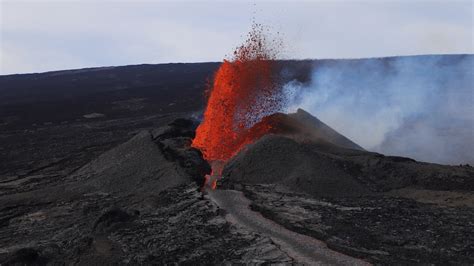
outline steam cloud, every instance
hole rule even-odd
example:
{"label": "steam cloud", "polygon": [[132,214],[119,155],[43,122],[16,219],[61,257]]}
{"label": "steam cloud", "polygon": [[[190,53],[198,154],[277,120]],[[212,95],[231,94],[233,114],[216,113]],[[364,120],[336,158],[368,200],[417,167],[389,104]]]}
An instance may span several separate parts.
{"label": "steam cloud", "polygon": [[284,92],[288,102],[287,111],[292,112],[299,108],[306,110],[368,150],[391,155],[407,156],[419,160],[447,164],[474,163],[474,80],[473,76],[474,62],[474,55],[428,56],[396,57],[391,58],[352,60],[320,60],[315,63],[311,81],[308,85],[293,81],[284,85]]}

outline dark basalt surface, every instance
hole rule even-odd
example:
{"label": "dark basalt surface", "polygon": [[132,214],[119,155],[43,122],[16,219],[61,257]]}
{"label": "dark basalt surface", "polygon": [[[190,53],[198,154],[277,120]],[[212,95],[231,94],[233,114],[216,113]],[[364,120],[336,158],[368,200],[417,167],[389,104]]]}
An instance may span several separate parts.
{"label": "dark basalt surface", "polygon": [[22,130],[12,129],[3,129],[0,133],[0,195],[30,191],[60,183],[68,176],[106,151],[128,140],[134,135],[143,130],[150,130],[167,124],[184,113],[167,113],[169,114],[135,116],[119,119],[97,119],[79,121],[63,124],[43,125]]}
{"label": "dark basalt surface", "polygon": [[[210,171],[209,166],[202,158],[200,152],[189,147],[197,122],[186,118],[197,117],[204,107],[204,92],[207,82],[220,63],[145,65],[61,71],[35,74],[0,76],[0,193],[0,264],[71,264],[152,263],[159,264],[176,262],[207,263],[238,262],[242,263],[275,262],[292,262],[269,238],[250,232],[231,227],[224,219],[217,206],[198,192],[205,174]],[[286,62],[294,67],[285,75],[287,79],[308,79],[311,63]]]}
{"label": "dark basalt surface", "polygon": [[[314,138],[291,130],[289,134],[267,135],[248,146],[228,162],[223,171],[223,179],[218,186],[222,189],[240,189],[252,202],[251,208],[289,229],[325,241],[331,249],[376,263],[422,263],[447,264],[472,264],[474,260],[474,169],[469,166],[449,166],[418,162],[409,158],[387,156],[358,149],[348,149],[334,144],[334,138]],[[281,114],[267,119],[274,118],[293,125],[294,114],[286,115]]]}
{"label": "dark basalt surface", "polygon": [[[0,76],[0,229],[0,265],[82,264],[213,264],[234,263],[249,264],[274,263],[290,264],[296,262],[264,235],[231,225],[224,217],[225,212],[199,191],[204,175],[211,170],[199,152],[189,147],[197,123],[195,119],[203,109],[206,79],[211,77],[219,63],[148,65],[63,71],[37,74]],[[331,248],[373,262],[385,264],[398,263],[474,264],[474,222],[473,168],[467,165],[456,167],[416,162],[412,159],[367,152],[343,136],[324,127],[316,127],[318,141],[300,142],[286,136],[268,136],[236,157],[225,169],[226,178],[219,188],[242,190],[252,202],[252,208],[288,229],[326,241]],[[281,63],[284,79],[308,82],[313,65],[337,63],[330,60]],[[310,124],[313,118],[305,117],[303,123]]]}
{"label": "dark basalt surface", "polygon": [[[181,112],[190,112],[201,111],[205,105],[204,93],[207,85],[213,77],[214,73],[220,65],[217,61],[208,63],[177,63],[150,65],[151,64],[69,70],[40,73],[0,76],[0,128],[21,129],[51,124],[72,123],[78,120],[84,121],[84,115],[97,113],[109,119],[128,118],[135,116],[151,115]],[[298,61],[287,60],[278,62],[276,71],[281,73],[282,82],[297,80],[303,82],[309,82],[314,61],[310,60]]]}
{"label": "dark basalt surface", "polygon": [[[140,200],[98,192],[93,192],[73,200],[49,202],[39,205],[10,206],[16,210],[10,212],[9,222],[0,229],[1,243],[0,264],[7,265],[16,263],[25,264],[54,264],[59,263],[88,265],[93,264],[113,264],[118,263],[143,264],[185,263],[190,265],[201,264],[268,262],[291,262],[291,259],[278,249],[269,239],[254,233],[232,227],[227,223],[217,207],[208,200],[202,198],[195,184],[188,184],[166,190],[152,197]],[[5,214],[5,209],[0,213]]]}
{"label": "dark basalt surface", "polygon": [[406,187],[414,187],[422,189],[445,190],[453,190],[469,192],[474,191],[474,169],[469,166],[449,166],[419,162],[408,158],[390,156],[364,151],[343,148],[323,140],[311,141],[300,141],[294,136],[267,135],[246,148],[229,161],[224,169],[223,174],[229,181],[253,184],[282,184],[298,192],[303,192],[316,196],[351,196],[370,195],[376,192],[383,192]]}
{"label": "dark basalt surface", "polygon": [[282,252],[269,238],[232,226],[225,220],[223,211],[211,201],[202,195],[200,191],[203,176],[210,171],[209,165],[202,158],[199,152],[189,146],[196,123],[190,120],[180,119],[156,130],[143,130],[126,142],[111,149],[75,171],[60,182],[50,183],[47,187],[42,183],[26,190],[19,186],[17,191],[11,191],[0,197],[0,264],[78,264],[85,265],[96,264],[153,264],[182,263],[191,265],[200,264],[241,263],[291,263],[292,259]]}
{"label": "dark basalt surface", "polygon": [[[264,235],[231,225],[225,218],[225,212],[200,192],[204,175],[211,170],[198,150],[191,148],[190,144],[197,122],[192,119],[176,119],[180,114],[169,115],[114,121],[94,121],[78,127],[97,137],[85,140],[100,142],[103,132],[115,132],[108,127],[115,127],[118,132],[105,135],[118,142],[127,136],[128,140],[100,153],[107,145],[97,147],[89,154],[85,148],[76,151],[81,160],[66,158],[36,169],[32,172],[6,179],[1,183],[0,210],[0,264],[155,264],[178,263],[186,264],[259,263],[291,263],[295,261]],[[334,250],[377,263],[406,263],[471,264],[474,244],[472,194],[470,187],[472,169],[468,166],[453,167],[420,163],[407,158],[389,157],[364,151],[340,148],[326,142],[301,144],[286,136],[266,136],[246,149],[227,165],[225,174],[229,174],[220,185],[220,189],[235,189],[243,191],[252,202],[251,208],[290,230],[325,241]],[[431,200],[422,194],[415,201],[396,189],[411,188],[415,194],[422,189],[448,193],[449,204],[426,204],[418,200]],[[302,163],[317,158],[318,164],[303,167]],[[46,132],[61,132],[59,127],[46,128]],[[450,186],[450,178],[463,185]],[[438,179],[432,179],[436,173],[442,173]],[[300,170],[313,176],[299,175]],[[288,180],[279,180],[277,173]]]}
{"label": "dark basalt surface", "polygon": [[306,194],[297,193],[271,185],[245,185],[242,189],[247,197],[253,201],[251,208],[291,230],[323,240],[333,249],[346,254],[368,260],[374,263],[430,263],[443,265],[473,264],[474,240],[474,208],[470,207],[442,207],[431,204],[426,204],[399,197],[377,196],[347,197],[310,197]]}

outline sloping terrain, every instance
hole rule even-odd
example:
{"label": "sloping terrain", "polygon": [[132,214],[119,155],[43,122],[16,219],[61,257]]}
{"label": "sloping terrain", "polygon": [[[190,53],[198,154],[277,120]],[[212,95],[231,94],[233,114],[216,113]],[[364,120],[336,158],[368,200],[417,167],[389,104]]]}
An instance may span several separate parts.
{"label": "sloping terrain", "polygon": [[207,78],[212,75],[219,63],[204,63],[202,64],[178,64],[144,65],[51,72],[36,74],[0,76],[1,109],[0,118],[6,128],[30,127],[34,124],[38,126],[45,124],[73,123],[78,120],[83,121],[87,120],[84,115],[96,113],[102,114],[109,118],[128,118],[132,116],[194,111],[203,108],[203,93]]}
{"label": "sloping terrain", "polygon": [[301,125],[300,128],[306,128],[303,130],[299,130],[297,134],[300,135],[304,132],[306,132],[302,134],[306,134],[314,139],[318,140],[323,140],[344,148],[359,150],[364,150],[364,149],[346,137],[340,134],[336,131],[318,119],[302,109],[298,109],[296,112],[288,115],[289,121],[294,120],[293,124],[297,122]]}
{"label": "sloping terrain", "polygon": [[200,153],[189,145],[195,126],[192,121],[181,119],[153,131],[142,130],[128,141],[102,154],[59,182],[52,183],[45,187],[34,188],[26,192],[19,191],[0,197],[0,265],[16,264],[124,264],[159,264],[184,262],[189,264],[244,263],[270,262],[275,263],[289,263],[294,261],[268,238],[245,229],[232,226],[227,222],[216,204],[202,196],[199,191],[203,176],[211,170]]}
{"label": "sloping terrain", "polygon": [[[88,120],[85,116],[96,114],[102,115],[109,119],[128,118],[135,116],[153,115],[180,112],[203,111],[205,98],[204,94],[207,84],[212,78],[220,63],[178,63],[174,64],[138,65],[70,70],[39,73],[0,76],[0,129],[36,128],[44,125],[83,122]],[[305,83],[309,80],[313,62],[308,61],[280,61],[278,67],[282,73],[282,83],[295,79]]]}
{"label": "sloping terrain", "polygon": [[[278,263],[287,264],[302,262],[289,251],[296,246],[281,246],[279,240],[252,227],[252,223],[270,224],[287,230],[285,234],[320,239],[331,249],[375,263],[474,264],[473,168],[466,165],[456,167],[418,162],[414,160],[364,151],[360,146],[302,110],[292,115],[278,114],[268,117],[277,130],[246,148],[227,165],[223,182],[218,187],[223,193],[245,195],[244,204],[250,204],[251,209],[240,213],[251,217],[249,226],[233,223],[227,218],[236,210],[223,208],[229,201],[216,202],[211,196],[200,192],[203,176],[211,170],[197,150],[188,148],[196,125],[195,119],[177,119],[198,117],[203,108],[206,79],[211,77],[219,63],[132,66],[65,71],[35,74],[0,76],[0,264],[172,264]],[[282,76],[287,80],[296,79],[303,83],[308,82],[312,66],[338,64],[338,60],[297,61],[282,63]],[[390,64],[393,59],[373,59]],[[308,258],[315,256],[322,261],[318,254],[303,254]]]}
{"label": "sloping terrain", "polygon": [[[292,127],[278,135],[268,135],[246,148],[226,166],[224,183],[217,189],[241,190],[247,198],[238,204],[225,197],[239,192],[223,191],[221,198],[200,193],[204,175],[211,171],[199,151],[189,147],[197,124],[194,120],[176,119],[166,123],[172,117],[162,118],[160,126],[144,129],[129,135],[129,140],[56,177],[31,178],[18,183],[7,181],[8,187],[0,198],[0,264],[64,263],[68,264],[155,263],[219,264],[224,263],[275,263],[322,262],[330,260],[346,264],[365,263],[337,254],[341,252],[376,263],[414,262],[453,263],[472,263],[472,233],[473,206],[450,202],[450,206],[424,203],[400,196],[404,189],[412,188],[411,197],[422,187],[424,192],[441,189],[471,197],[472,168],[468,167],[453,167],[421,163],[405,158],[389,157],[360,150],[342,148],[320,137],[297,136],[298,130]],[[308,237],[325,241],[313,250],[313,240],[297,241]],[[268,225],[283,227],[276,236]],[[449,185],[442,181],[454,178],[458,185]],[[428,182],[432,176],[442,173],[437,182]],[[57,166],[37,170],[52,173]]]}
{"label": "sloping terrain", "polygon": [[80,168],[104,152],[128,140],[132,136],[143,130],[148,130],[165,125],[181,115],[189,115],[181,113],[167,113],[169,114],[135,116],[119,119],[94,119],[63,124],[43,125],[26,129],[3,130],[0,134],[0,195],[15,193],[22,191],[28,191],[48,186],[57,182],[62,182],[67,176]]}
{"label": "sloping terrain", "polygon": [[[267,135],[249,146],[228,162],[224,169],[221,188],[241,190],[252,201],[251,208],[290,230],[325,241],[332,249],[376,263],[418,263],[423,262],[447,264],[472,263],[474,238],[473,224],[474,214],[474,169],[469,166],[447,166],[418,162],[408,158],[388,156],[356,149],[350,149],[336,145],[332,135],[321,135],[317,138],[308,137],[307,130],[297,131],[294,126],[297,114],[287,115],[280,114],[265,118],[288,124],[279,134]],[[314,124],[304,127],[315,128],[316,135],[319,127],[327,128],[314,117]],[[435,202],[430,194],[439,196]]]}
{"label": "sloping terrain", "polygon": [[298,191],[318,195],[332,196],[341,195],[362,195],[371,192],[382,192],[412,186],[425,189],[470,191],[474,190],[474,169],[469,166],[447,166],[417,162],[408,158],[389,156],[364,151],[344,149],[327,142],[299,142],[289,137],[277,135],[268,135],[251,145],[232,159],[224,169],[223,175],[233,181],[252,183],[281,183]]}

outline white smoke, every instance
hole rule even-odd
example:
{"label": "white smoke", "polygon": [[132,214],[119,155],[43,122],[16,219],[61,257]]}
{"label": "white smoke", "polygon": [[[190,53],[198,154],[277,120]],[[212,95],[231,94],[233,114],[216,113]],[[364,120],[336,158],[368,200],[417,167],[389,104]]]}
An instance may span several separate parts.
{"label": "white smoke", "polygon": [[326,60],[316,61],[310,84],[303,84],[293,81],[285,85],[284,90],[288,102],[287,111],[291,112],[301,107],[368,150],[380,152],[386,154],[411,157],[418,160],[449,164],[474,163],[474,80],[473,76],[474,55],[454,55],[452,56],[422,56],[351,60]]}

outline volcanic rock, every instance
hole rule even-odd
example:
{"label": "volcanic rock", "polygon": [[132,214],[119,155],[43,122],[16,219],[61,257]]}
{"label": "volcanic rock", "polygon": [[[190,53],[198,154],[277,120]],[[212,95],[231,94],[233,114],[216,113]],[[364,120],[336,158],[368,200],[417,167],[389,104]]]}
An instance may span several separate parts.
{"label": "volcanic rock", "polygon": [[[268,135],[253,143],[228,162],[223,172],[223,176],[233,182],[240,182],[254,184],[280,184],[300,192],[304,192],[317,196],[345,196],[364,195],[370,192],[382,192],[412,186],[419,188],[446,190],[454,189],[468,191],[474,190],[474,169],[468,167],[454,166],[447,166],[418,162],[408,158],[393,156],[386,156],[376,153],[364,151],[359,146],[328,127],[317,119],[300,109],[298,113],[289,115],[278,114],[267,117],[262,121],[276,128],[273,135]],[[300,121],[310,121],[303,126]],[[347,148],[349,145],[356,149]]]}
{"label": "volcanic rock", "polygon": [[[272,134],[263,137],[244,149],[228,162],[224,169],[220,188],[241,190],[252,201],[251,208],[288,229],[323,240],[334,250],[375,263],[425,263],[458,264],[473,263],[474,230],[471,222],[474,218],[474,168],[462,166],[449,166],[419,162],[408,158],[388,156],[362,150],[336,132],[325,134],[320,132],[328,132],[324,124],[300,110],[297,114],[288,115],[278,114],[265,118],[267,123],[279,126]],[[315,123],[299,124],[301,117]]]}
{"label": "volcanic rock", "polygon": [[317,118],[302,109],[298,109],[295,113],[288,114],[288,118],[294,120],[293,124],[294,123],[299,122],[300,126],[299,127],[304,129],[303,131],[299,131],[298,134],[300,134],[303,132],[308,135],[313,137],[313,139],[317,139],[324,140],[331,143],[344,148],[359,150],[364,150],[363,148],[330,127]]}
{"label": "volcanic rock", "polygon": [[472,220],[474,216],[474,206],[467,206],[449,207],[423,203],[401,197],[396,197],[384,195],[376,195],[356,197],[310,197],[304,193],[296,193],[275,185],[252,185],[243,185],[243,190],[246,196],[252,200],[252,209],[261,213],[266,217],[294,231],[324,240],[331,249],[378,264],[405,264],[422,263],[445,264],[473,264],[472,249],[474,242]]}
{"label": "volcanic rock", "polygon": [[178,263],[203,264],[238,263],[242,264],[271,262],[276,263],[293,263],[292,259],[267,237],[245,229],[232,226],[223,216],[223,212],[214,202],[201,195],[198,175],[204,175],[210,172],[209,166],[198,151],[189,146],[196,123],[190,120],[179,119],[159,129],[140,131],[128,141],[109,150],[69,175],[61,182],[51,184],[47,187],[34,187],[29,191],[13,193],[0,197],[0,264],[40,265],[47,264],[170,264]]}
{"label": "volcanic rock", "polygon": [[[57,182],[50,180],[41,182],[25,190],[18,186],[0,198],[0,264],[166,264],[170,263],[209,264],[236,263],[250,264],[271,263],[289,264],[298,262],[266,235],[241,226],[235,226],[227,220],[227,213],[214,201],[200,192],[203,176],[211,170],[199,151],[189,146],[197,123],[193,120],[179,119],[157,128],[140,130],[127,141],[105,152]],[[474,216],[471,206],[458,205],[451,201],[449,207],[423,203],[399,195],[404,191],[399,189],[384,193],[387,189],[403,187],[411,189],[410,198],[421,185],[426,195],[428,189],[465,186],[464,191],[449,191],[453,193],[464,193],[463,202],[471,202],[468,195],[470,167],[452,167],[419,163],[411,159],[385,156],[356,149],[343,148],[315,134],[299,134],[299,127],[288,127],[279,134],[268,135],[249,146],[227,164],[225,182],[219,189],[232,187],[243,191],[246,197],[251,200],[251,208],[289,230],[325,241],[331,249],[377,263],[416,262],[441,262],[470,263],[473,231],[470,224]],[[271,117],[279,117],[291,122],[292,117],[278,114]],[[399,177],[397,173],[408,173],[410,177]],[[59,167],[64,161],[59,160],[53,167]]]}
{"label": "volcanic rock", "polygon": [[85,188],[98,189],[103,192],[110,193],[116,192],[131,193],[159,192],[167,188],[179,185],[185,183],[187,180],[185,176],[181,175],[173,163],[168,161],[154,142],[150,133],[146,131],[142,131],[127,142],[103,154],[71,175],[70,179],[77,181],[81,181]]}
{"label": "volcanic rock", "polygon": [[[219,63],[147,65],[88,69],[0,77],[0,259],[0,265],[82,264],[86,265],[137,264],[299,264],[298,258],[291,257],[279,244],[262,231],[249,229],[229,222],[231,209],[224,209],[208,195],[200,192],[203,178],[210,170],[200,151],[189,147],[197,122],[189,117],[195,117],[205,106],[203,94],[207,78],[219,67]],[[474,264],[472,166],[454,167],[424,163],[407,158],[389,156],[368,152],[300,109],[295,115],[274,114],[258,124],[273,123],[273,135],[257,140],[228,164],[225,181],[216,188],[223,194],[238,194],[250,200],[257,219],[268,219],[294,232],[324,241],[332,249],[379,264]],[[279,61],[284,78],[282,84],[295,79],[303,83],[310,82],[314,65],[337,64],[334,60]],[[442,62],[461,62],[467,55],[449,55]],[[93,112],[104,114],[100,119],[87,119],[82,116]],[[280,151],[287,147],[300,161]],[[390,66],[395,58],[376,59]],[[241,191],[222,191],[225,187]],[[287,173],[291,182],[285,181]]]}
{"label": "volcanic rock", "polygon": [[280,184],[301,192],[306,192],[312,195],[322,195],[326,196],[345,195],[360,195],[369,193],[369,189],[365,187],[343,169],[351,166],[348,164],[344,165],[345,162],[336,156],[315,150],[315,147],[308,144],[301,144],[290,138],[276,135],[268,135],[251,145],[244,151],[240,153],[227,164],[223,172],[224,178],[232,182],[239,182],[251,184]]}

